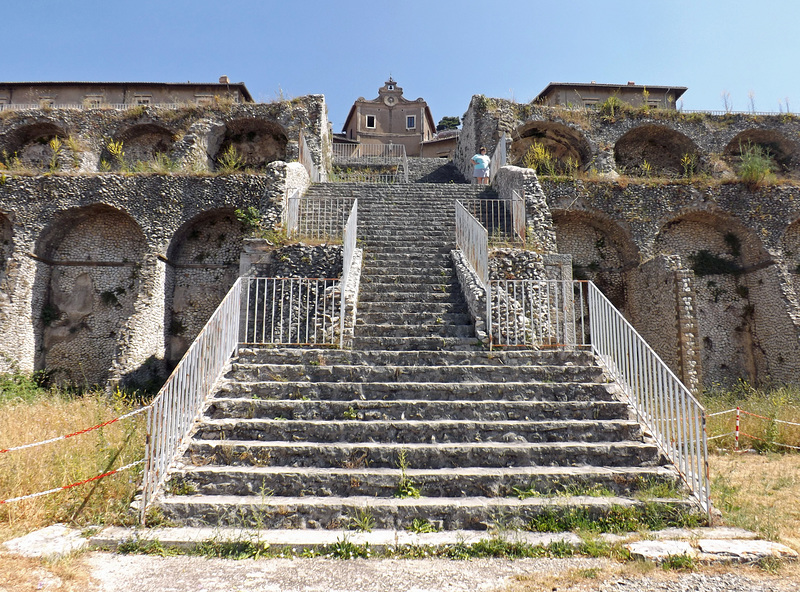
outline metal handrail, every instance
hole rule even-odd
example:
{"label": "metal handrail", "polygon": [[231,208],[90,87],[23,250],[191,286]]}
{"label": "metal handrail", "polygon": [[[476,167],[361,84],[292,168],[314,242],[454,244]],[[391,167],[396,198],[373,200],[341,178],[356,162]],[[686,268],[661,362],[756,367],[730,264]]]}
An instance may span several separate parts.
{"label": "metal handrail", "polygon": [[321,177],[319,168],[313,160],[312,154],[308,147],[303,130],[300,130],[299,137],[299,155],[298,159],[307,171],[312,182],[317,183],[321,181]]}
{"label": "metal handrail", "polygon": [[464,254],[466,259],[481,282],[483,287],[487,289],[489,280],[488,267],[488,231],[465,207],[459,199],[455,205],[456,245]]}
{"label": "metal handrail", "polygon": [[506,134],[504,131],[492,155],[490,163],[490,181],[492,183],[498,171],[507,164],[507,143]]}
{"label": "metal handrail", "polygon": [[710,511],[706,418],[705,409],[633,327],[592,282],[588,282],[588,311],[592,349],[610,372],[625,389],[640,421],[647,427],[659,446],[679,472],[693,495],[706,511]]}
{"label": "metal handrail", "polygon": [[351,211],[357,198],[349,197],[332,196],[315,198],[303,197],[298,189],[287,199],[287,206],[283,216],[287,233],[291,237],[327,240],[337,240],[342,237]]}
{"label": "metal handrail", "polygon": [[346,289],[351,275],[356,247],[356,242],[358,219],[358,202],[356,198],[353,204],[344,229],[343,236],[343,266],[340,284],[341,299],[340,300],[340,348],[344,348],[345,322],[347,303],[347,298]]}
{"label": "metal handrail", "polygon": [[500,242],[525,242],[526,224],[526,215],[524,199],[514,190],[510,198],[482,199],[464,199],[460,200],[465,209],[477,219],[487,230],[490,244]]}
{"label": "metal handrail", "polygon": [[15,111],[61,109],[69,109],[86,111],[91,110],[128,110],[143,107],[151,107],[169,109],[173,109],[203,106],[203,104],[188,102],[180,103],[149,103],[145,104],[129,103],[103,103],[99,105],[95,105],[80,103],[70,103],[64,104],[44,105],[39,103],[31,104],[0,104],[0,111]]}
{"label": "metal handrail", "polygon": [[240,277],[219,305],[161,389],[148,410],[144,470],[140,512],[141,522],[145,523],[147,511],[164,484],[169,467],[178,452],[185,443],[192,427],[214,385],[221,376],[226,363],[238,348],[242,281]]}
{"label": "metal handrail", "polygon": [[337,175],[331,175],[333,180],[382,183],[408,183],[408,159],[404,145],[400,144],[332,144],[332,162],[337,165],[348,165],[368,167],[397,166],[396,172],[372,172],[357,169],[344,175],[340,180]]}

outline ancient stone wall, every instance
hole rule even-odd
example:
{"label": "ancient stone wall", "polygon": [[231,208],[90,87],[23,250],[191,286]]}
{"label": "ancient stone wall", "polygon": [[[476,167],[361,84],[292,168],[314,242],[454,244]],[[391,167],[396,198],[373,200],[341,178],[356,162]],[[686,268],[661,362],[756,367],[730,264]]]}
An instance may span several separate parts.
{"label": "ancient stone wall", "polygon": [[234,212],[254,208],[266,223],[277,223],[286,189],[287,163],[269,163],[264,174],[205,176],[142,174],[128,175],[110,174],[7,176],[0,186],[0,242],[3,258],[0,268],[0,371],[46,369],[55,379],[80,385],[104,384],[108,379],[147,382],[164,372],[165,359],[173,364],[196,335],[237,276],[244,229]]}

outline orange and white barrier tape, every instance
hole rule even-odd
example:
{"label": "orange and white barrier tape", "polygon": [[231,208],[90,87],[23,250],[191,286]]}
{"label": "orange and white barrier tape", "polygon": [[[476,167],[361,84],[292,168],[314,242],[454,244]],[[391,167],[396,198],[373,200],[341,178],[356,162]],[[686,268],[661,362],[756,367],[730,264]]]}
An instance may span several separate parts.
{"label": "orange and white barrier tape", "polygon": [[124,466],[93,477],[64,486],[37,493],[1,500],[0,501],[0,505],[4,504],[38,497],[65,490],[77,487],[106,477],[123,471],[138,465],[144,463],[144,459],[139,460]]}
{"label": "orange and white barrier tape", "polygon": [[150,405],[136,410],[129,413],[85,429],[61,436],[42,441],[27,444],[3,449],[0,449],[0,454],[15,451],[32,448],[55,442],[84,434],[132,417],[146,411]]}

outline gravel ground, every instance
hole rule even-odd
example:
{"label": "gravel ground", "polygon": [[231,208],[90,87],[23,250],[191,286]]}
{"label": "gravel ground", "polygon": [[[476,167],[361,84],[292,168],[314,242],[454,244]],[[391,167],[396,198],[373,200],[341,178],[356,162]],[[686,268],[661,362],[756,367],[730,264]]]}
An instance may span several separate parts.
{"label": "gravel ground", "polygon": [[[564,592],[796,592],[800,587],[798,580],[763,575],[737,566],[730,566],[727,573],[698,573],[682,574],[658,570],[643,576],[618,575],[619,565],[606,559],[527,559],[511,561],[486,559],[465,561],[443,560],[373,560],[277,559],[236,561],[182,556],[174,557],[131,556],[92,552],[86,559],[92,577],[103,592],[233,592],[367,592],[380,591],[403,592],[446,592],[507,590],[517,592],[551,591]],[[607,580],[578,577],[576,573],[606,573]]]}

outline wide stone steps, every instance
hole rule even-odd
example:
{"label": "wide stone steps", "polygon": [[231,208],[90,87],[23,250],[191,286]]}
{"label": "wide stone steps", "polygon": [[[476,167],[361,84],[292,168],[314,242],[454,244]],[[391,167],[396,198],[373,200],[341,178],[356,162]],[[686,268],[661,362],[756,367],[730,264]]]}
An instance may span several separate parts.
{"label": "wide stone steps", "polygon": [[559,349],[549,350],[484,350],[471,352],[449,351],[442,352],[414,351],[406,351],[401,354],[394,352],[302,348],[248,348],[242,347],[239,351],[239,361],[255,364],[284,363],[319,365],[336,364],[367,365],[382,366],[388,365],[405,366],[445,365],[453,366],[468,365],[524,366],[531,365],[566,366],[587,366],[596,364],[593,355],[587,350],[568,351]]}
{"label": "wide stone steps", "polygon": [[[192,439],[186,452],[186,460],[203,459],[203,463],[243,466],[274,465],[301,467],[338,468],[356,465],[360,466],[392,468],[398,466],[402,453],[406,458],[409,467],[439,468],[478,467],[504,467],[537,465],[566,466],[596,465],[609,467],[654,466],[664,464],[656,444],[633,441],[607,442],[549,442],[543,443],[511,442],[426,443],[368,442],[316,442],[233,440],[220,441]],[[508,439],[515,438],[513,432]]]}
{"label": "wide stone steps", "polygon": [[689,504],[684,500],[657,500],[645,502],[619,497],[528,498],[523,500],[509,498],[475,497],[442,498],[436,497],[405,498],[377,498],[370,496],[349,496],[345,497],[325,496],[283,497],[265,495],[243,496],[206,495],[177,497],[171,499],[162,509],[169,520],[178,520],[189,526],[201,527],[211,524],[221,526],[239,526],[274,529],[350,529],[362,514],[367,512],[374,522],[373,528],[403,530],[410,526],[415,519],[423,519],[445,530],[488,530],[496,527],[499,523],[508,528],[521,528],[537,517],[565,511],[572,507],[579,507],[591,518],[605,515],[614,508],[637,507],[641,508],[658,501],[677,509],[689,508]]}
{"label": "wide stone steps", "polygon": [[[519,497],[522,492],[532,497],[561,495],[590,490],[615,495],[632,496],[645,486],[675,483],[675,472],[665,467],[563,467],[529,466],[491,468],[461,467],[457,469],[406,469],[405,473],[425,497],[447,497],[456,498],[486,496],[500,498]],[[186,488],[191,494],[233,496],[270,496],[287,497],[328,496],[345,497],[350,495],[389,498],[395,497],[402,474],[398,468],[332,468],[328,469],[278,466],[204,466],[200,467],[182,467],[173,474],[173,488],[177,490],[180,483],[192,484]]]}
{"label": "wide stone steps", "polygon": [[558,442],[618,442],[641,437],[639,423],[628,420],[562,420],[534,421],[526,420],[480,421],[459,419],[393,420],[307,420],[295,419],[291,421],[278,417],[274,419],[207,419],[196,432],[194,437],[201,440],[250,441],[272,442],[277,441],[331,443],[335,442],[413,444],[420,442],[463,443],[509,441],[535,443]]}
{"label": "wide stone steps", "polygon": [[350,401],[357,400],[397,400],[484,401],[489,398],[512,401],[612,401],[616,397],[604,385],[588,383],[511,382],[499,383],[401,382],[354,382],[318,383],[310,381],[250,381],[245,383],[235,382],[221,385],[216,394],[222,398],[241,397],[267,399],[282,399],[289,398],[300,399]]}
{"label": "wide stone steps", "polygon": [[638,501],[637,493],[659,483],[674,487],[680,480],[622,396],[623,390],[608,377],[589,350],[489,351],[478,341],[453,266],[454,200],[497,197],[493,190],[466,185],[413,184],[396,186],[351,184],[313,184],[307,196],[356,196],[359,200],[359,235],[364,254],[352,350],[297,348],[241,348],[210,400],[173,472],[160,506],[165,518],[183,525],[251,526],[274,529],[351,527],[359,516],[369,515],[376,529],[404,529],[420,518],[446,529],[484,530],[508,525],[522,527],[540,515],[580,510],[598,516],[644,503],[686,509],[687,499]]}
{"label": "wide stone steps", "polygon": [[603,370],[596,366],[520,366],[514,367],[467,365],[456,366],[448,365],[409,366],[401,365],[366,366],[346,365],[252,364],[236,362],[232,366],[228,379],[241,382],[270,380],[280,382],[290,381],[371,383],[444,382],[451,384],[485,382],[492,384],[511,382],[521,383],[532,382],[595,382],[603,379]]}
{"label": "wide stone steps", "polygon": [[207,416],[212,419],[265,419],[335,421],[348,417],[363,421],[387,421],[392,420],[439,421],[455,419],[477,421],[584,420],[616,420],[622,418],[633,418],[626,403],[620,401],[586,400],[553,401],[531,400],[470,400],[452,401],[419,399],[401,400],[368,400],[360,399],[338,400],[274,400],[231,398],[216,398],[209,405]]}

